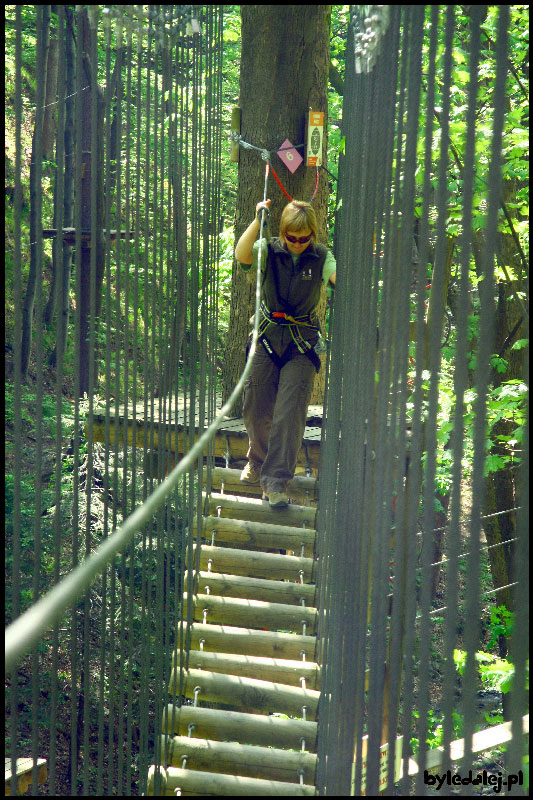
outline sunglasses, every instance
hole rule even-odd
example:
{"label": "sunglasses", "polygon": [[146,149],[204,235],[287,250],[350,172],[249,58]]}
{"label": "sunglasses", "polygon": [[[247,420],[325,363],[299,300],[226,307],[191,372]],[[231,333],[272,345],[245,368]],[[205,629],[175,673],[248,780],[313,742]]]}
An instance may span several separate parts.
{"label": "sunglasses", "polygon": [[312,237],[312,234],[307,236],[301,237],[297,237],[286,234],[285,235],[285,239],[291,243],[296,244],[294,243],[304,244],[308,242],[309,242]]}

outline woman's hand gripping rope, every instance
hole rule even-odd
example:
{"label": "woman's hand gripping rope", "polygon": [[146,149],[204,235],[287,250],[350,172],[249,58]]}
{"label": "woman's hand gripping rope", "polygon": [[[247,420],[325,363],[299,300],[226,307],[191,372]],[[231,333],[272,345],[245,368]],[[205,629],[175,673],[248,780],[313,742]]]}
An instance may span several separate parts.
{"label": "woman's hand gripping rope", "polygon": [[264,221],[267,221],[270,209],[271,201],[272,200],[269,199],[258,202],[256,206],[256,217],[261,224],[262,220],[259,216],[261,210],[264,209],[265,213]]}

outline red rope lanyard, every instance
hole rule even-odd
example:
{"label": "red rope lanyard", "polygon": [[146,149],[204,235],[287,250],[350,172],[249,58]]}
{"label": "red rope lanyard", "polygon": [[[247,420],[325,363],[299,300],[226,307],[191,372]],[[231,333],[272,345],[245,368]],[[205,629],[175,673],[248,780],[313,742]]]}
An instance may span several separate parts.
{"label": "red rope lanyard", "polygon": [[[282,184],[274,169],[270,163],[270,168],[275,179],[278,185],[285,196],[286,196],[292,203],[293,199],[288,193]],[[318,165],[316,168],[316,175],[314,191],[312,197],[310,201],[311,202],[315,199],[317,192],[319,180],[319,176]]]}
{"label": "red rope lanyard", "polygon": [[281,190],[288,199],[292,202],[293,199],[288,193],[283,186],[272,165],[271,166],[271,170],[274,177],[277,183]]}

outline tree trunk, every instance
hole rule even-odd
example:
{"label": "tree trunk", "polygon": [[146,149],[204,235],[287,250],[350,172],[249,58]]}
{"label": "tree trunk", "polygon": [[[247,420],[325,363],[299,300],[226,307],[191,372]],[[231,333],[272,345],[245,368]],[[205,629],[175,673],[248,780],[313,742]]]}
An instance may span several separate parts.
{"label": "tree trunk", "polygon": [[[80,144],[83,154],[81,189],[81,231],[90,232],[94,223],[96,236],[94,325],[96,329],[101,303],[101,296],[105,265],[103,184],[103,143],[104,139],[102,98],[100,88],[91,79],[91,71],[96,81],[96,65],[91,63],[88,55],[91,51],[91,34],[87,11],[84,10],[78,46],[83,46],[85,53],[82,75],[82,89],[88,87],[82,108],[83,120],[82,140]],[[80,356],[80,397],[89,392],[90,365],[92,358],[94,367],[93,387],[97,386],[97,362],[94,350],[90,353],[91,276],[91,249],[86,242],[81,248],[81,253],[76,253],[77,266],[81,271],[80,323],[80,338],[78,343]],[[92,90],[97,91],[97,153],[92,153]],[[97,198],[96,219],[91,219],[91,182],[96,181],[96,194]]]}
{"label": "tree trunk", "polygon": [[[38,12],[37,25],[42,24],[42,41],[43,51],[41,57],[37,59],[37,104],[33,137],[30,170],[30,264],[22,317],[21,360],[21,377],[26,380],[30,359],[32,339],[33,316],[38,274],[38,269],[41,269],[42,245],[41,215],[42,211],[40,178],[42,174],[42,143],[47,59],[48,54],[49,38],[50,7],[45,5],[42,12]],[[38,158],[41,163],[37,163]]]}
{"label": "tree trunk", "polygon": [[[65,155],[64,174],[63,227],[73,227],[73,205],[75,132],[74,134],[75,72],[74,33],[73,11],[65,5],[65,78],[66,82],[65,121],[64,134],[60,130],[59,135],[64,135],[64,150]],[[50,365],[54,366],[63,359],[67,340],[69,312],[70,283],[72,264],[72,247],[63,243],[62,237],[58,237],[54,242],[54,250],[63,246],[63,272],[61,278],[60,294],[56,328],[56,345],[50,357]]]}
{"label": "tree trunk", "polygon": [[[246,142],[270,150],[277,150],[286,139],[296,146],[304,142],[305,116],[310,107],[325,112],[323,158],[325,163],[327,150],[327,93],[329,62],[330,5],[297,5],[279,6],[241,5],[242,25],[242,42],[240,87],[241,135]],[[255,306],[255,284],[235,262],[232,284],[230,320],[223,378],[223,399],[228,399],[245,365],[245,348],[250,329],[249,321]],[[265,164],[259,153],[240,147],[239,180],[235,219],[236,242],[254,217],[256,203],[263,199]],[[303,165],[292,175],[277,155],[273,155],[272,164],[288,193],[295,199],[310,200],[314,190],[316,174],[314,169]],[[318,190],[313,203],[317,217],[320,242],[327,244],[326,222],[328,186],[325,173],[321,169]],[[272,200],[270,220],[272,234],[277,235],[282,211],[288,201],[275,182],[270,177],[267,194]],[[239,416],[242,412],[242,402],[239,398],[233,412]],[[322,301],[322,315],[326,307]]]}
{"label": "tree trunk", "polygon": [[[181,354],[185,334],[187,302],[187,224],[183,189],[184,181],[181,157],[177,147],[174,148],[176,161],[171,168],[172,208],[173,243],[177,268],[172,278],[173,284],[172,295],[175,299],[175,305],[171,337],[168,347],[167,366],[162,376],[163,383],[158,390],[159,397],[169,395],[178,388],[177,384],[178,364]],[[163,97],[168,98],[165,103],[165,116],[169,116],[169,142],[178,142],[181,134],[178,125],[177,115],[173,113],[176,100],[171,84],[175,77],[170,51],[163,47],[162,51]],[[175,86],[179,85],[176,79]]]}
{"label": "tree trunk", "polygon": [[[52,162],[54,154],[54,148],[57,137],[57,99],[58,77],[59,46],[57,30],[51,28],[50,32],[47,62],[46,85],[42,140],[43,144],[43,162],[48,162],[44,168],[44,174],[52,176],[57,171]],[[56,259],[55,254],[52,260],[52,272],[48,302],[43,313],[43,324],[49,327],[55,307],[57,275],[56,270]],[[54,203],[54,216],[53,227],[56,227],[57,210]],[[53,5],[50,11],[57,16],[57,6]],[[56,246],[56,239],[52,244],[54,251]]]}
{"label": "tree trunk", "polygon": [[[494,352],[508,361],[508,367],[505,373],[494,372],[492,385],[494,389],[507,380],[523,378],[524,370],[524,350],[512,351],[512,344],[524,335],[524,324],[521,308],[515,293],[527,291],[527,276],[523,275],[521,259],[512,235],[508,233],[501,233],[499,260],[513,271],[517,279],[510,281],[500,281],[497,286]],[[488,552],[494,589],[508,586],[513,579],[513,566],[514,547],[510,540],[514,538],[516,512],[506,513],[496,516],[491,516],[514,508],[520,504],[520,498],[515,495],[515,472],[510,465],[494,473],[489,474],[485,480],[485,495],[483,503],[483,527],[487,542],[491,548]],[[496,441],[496,436],[510,436],[515,427],[511,421],[502,419],[493,426],[491,437],[494,443],[491,448],[491,455],[502,455],[506,454],[506,445]],[[482,232],[474,235],[474,256],[478,277],[481,269],[481,255],[483,247]],[[496,605],[504,605],[512,611],[512,591],[503,588],[496,596]],[[503,203],[513,199],[517,187],[507,180],[503,188]],[[470,386],[474,385],[474,372],[469,370]],[[475,349],[478,342],[470,342],[471,347]]]}
{"label": "tree trunk", "polygon": [[[506,373],[494,373],[494,389],[507,380],[523,378],[523,351],[511,351],[512,344],[521,337],[523,322],[519,305],[513,298],[513,284],[500,282],[498,286],[495,351],[509,362]],[[484,529],[488,545],[502,545],[489,550],[491,570],[495,588],[506,586],[513,580],[514,545],[511,541],[515,536],[515,526],[516,512],[511,512],[484,520]],[[510,464],[486,477],[486,493],[483,512],[485,516],[508,511],[520,504],[520,499],[515,496],[515,471]],[[501,456],[506,455],[507,447],[501,440],[496,440],[497,436],[509,437],[513,434],[515,426],[511,420],[501,419],[493,426],[491,454]],[[497,594],[497,605],[506,605],[509,610],[513,610],[511,590],[506,589]],[[505,250],[505,239],[512,239],[503,235]]]}
{"label": "tree trunk", "polygon": [[[50,31],[50,37],[47,63],[46,82],[46,96],[44,112],[43,129],[43,159],[49,162],[53,158],[56,135],[57,103],[58,58],[59,54],[57,32],[55,29]],[[51,6],[52,13],[57,14],[57,6]]]}
{"label": "tree trunk", "polygon": [[[448,236],[446,240],[444,278],[440,296],[435,295],[433,278],[428,308],[427,323],[425,327],[424,354],[424,370],[429,368],[429,358],[430,332],[435,317],[441,320],[441,328],[445,321],[445,311],[451,275],[451,270],[456,239],[455,236]],[[431,600],[435,602],[440,576],[440,563],[442,559],[444,544],[444,533],[443,529],[448,523],[448,509],[451,495],[447,494],[439,497],[443,510],[435,513],[434,518],[433,549],[433,563],[439,565],[432,568],[431,589]],[[426,441],[426,422],[423,426],[423,441]],[[445,449],[451,448],[451,439],[445,444]]]}

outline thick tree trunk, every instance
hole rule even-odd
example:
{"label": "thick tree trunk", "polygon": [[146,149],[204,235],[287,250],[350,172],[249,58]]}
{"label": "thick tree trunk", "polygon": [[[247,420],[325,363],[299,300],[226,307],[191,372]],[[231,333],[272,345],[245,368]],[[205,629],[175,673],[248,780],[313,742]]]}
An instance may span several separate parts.
{"label": "thick tree trunk", "polygon": [[[330,6],[322,5],[247,5],[241,6],[242,22],[242,44],[240,88],[241,134],[246,143],[276,151],[287,137],[294,146],[304,142],[305,116],[310,107],[325,112],[325,133],[327,129],[327,93],[329,61]],[[244,368],[246,343],[250,330],[249,320],[255,307],[255,283],[250,280],[235,262],[232,286],[230,322],[223,378],[223,398],[227,399]],[[239,182],[235,219],[236,242],[254,217],[256,203],[263,199],[265,164],[259,153],[240,147]],[[313,194],[316,174],[314,169],[303,165],[292,175],[276,154],[272,163],[288,193],[295,199],[309,200]],[[317,215],[320,241],[327,244],[326,223],[328,186],[325,172],[321,170],[317,194],[313,204]],[[268,187],[268,195],[272,201],[270,220],[272,234],[277,235],[282,211],[288,201],[271,177]],[[328,139],[325,134],[323,146],[323,159],[325,163]],[[242,413],[242,404],[239,400],[234,409],[235,414]]]}

